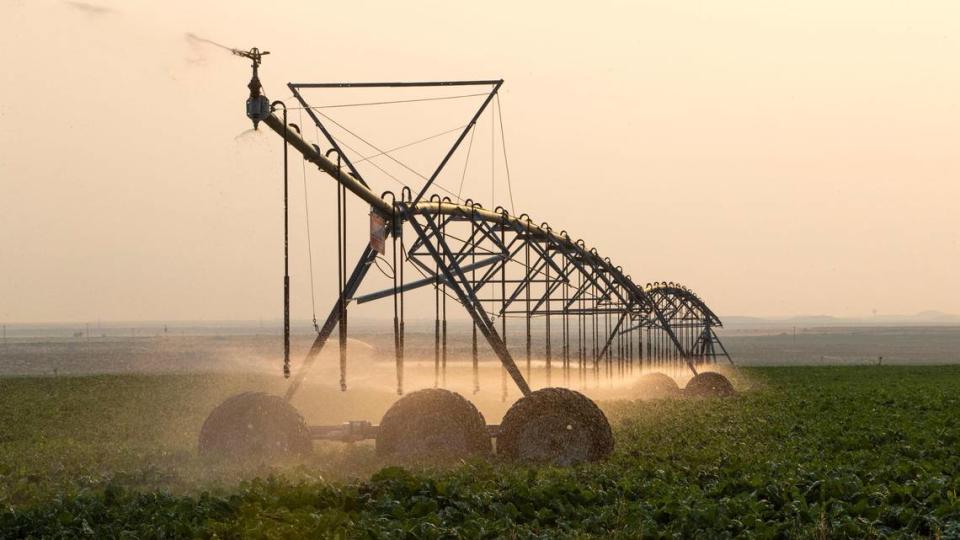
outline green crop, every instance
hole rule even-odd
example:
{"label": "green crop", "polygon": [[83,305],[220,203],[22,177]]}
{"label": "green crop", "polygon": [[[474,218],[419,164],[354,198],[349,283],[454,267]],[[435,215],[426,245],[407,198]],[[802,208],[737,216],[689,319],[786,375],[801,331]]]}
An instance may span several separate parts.
{"label": "green crop", "polygon": [[558,537],[752,537],[767,538],[960,537],[960,454],[956,451],[960,435],[960,367],[826,367],[756,368],[743,371],[746,390],[734,398],[602,402],[614,426],[617,448],[610,461],[571,468],[525,467],[491,460],[470,462],[444,468],[407,470],[376,459],[370,445],[318,445],[316,455],[301,463],[271,463],[252,468],[200,459],[194,451],[196,431],[206,412],[228,392],[251,381],[218,379],[213,376],[111,376],[82,378],[0,379],[0,536],[168,537],[378,537],[399,538]]}

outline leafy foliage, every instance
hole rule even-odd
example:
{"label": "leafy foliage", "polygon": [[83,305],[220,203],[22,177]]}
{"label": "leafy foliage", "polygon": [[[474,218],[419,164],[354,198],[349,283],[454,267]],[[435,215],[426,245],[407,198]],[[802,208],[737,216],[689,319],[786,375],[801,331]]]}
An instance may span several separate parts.
{"label": "leafy foliage", "polygon": [[[163,411],[137,405],[134,411],[116,411],[107,402],[88,402],[92,381],[0,379],[0,536],[181,537],[293,537],[316,536],[408,538],[503,537],[817,537],[960,536],[960,455],[956,452],[960,428],[955,412],[960,398],[960,367],[821,367],[747,369],[752,388],[732,398],[609,402],[602,404],[613,423],[618,447],[610,461],[573,468],[532,468],[479,460],[444,469],[407,470],[378,462],[366,444],[341,451],[321,446],[311,462],[238,470],[195,457],[190,429],[208,404],[163,403],[183,391],[184,377],[141,377],[133,383],[103,378],[103,384],[153,395]],[[332,471],[348,469],[354,474],[330,480]]]}

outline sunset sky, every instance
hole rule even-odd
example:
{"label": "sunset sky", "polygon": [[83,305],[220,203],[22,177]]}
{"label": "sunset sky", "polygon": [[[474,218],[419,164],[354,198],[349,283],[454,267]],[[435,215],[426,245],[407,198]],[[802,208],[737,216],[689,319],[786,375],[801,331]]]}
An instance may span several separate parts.
{"label": "sunset sky", "polygon": [[[926,310],[960,313],[960,288],[954,284],[960,260],[960,7],[958,1],[807,1],[459,2],[192,2],[4,0],[0,105],[0,322],[257,319],[280,317],[281,252],[280,139],[271,133],[239,135],[251,127],[243,112],[249,63],[184,36],[190,32],[234,47],[270,49],[260,75],[268,96],[287,99],[286,82],[505,78],[501,100],[515,208],[586,240],[640,281],[677,281],[697,291],[718,314],[762,316],[908,314]],[[334,190],[330,179],[309,170],[318,303],[325,313],[333,294],[335,238],[331,233]],[[310,317],[301,177],[294,176],[291,220],[295,319]],[[427,125],[457,127],[445,111],[366,122],[386,146],[431,133]],[[359,203],[352,210],[353,254],[362,249],[366,212]],[[488,205],[492,186],[477,175],[464,190]],[[497,204],[507,204],[502,183],[494,189]]]}

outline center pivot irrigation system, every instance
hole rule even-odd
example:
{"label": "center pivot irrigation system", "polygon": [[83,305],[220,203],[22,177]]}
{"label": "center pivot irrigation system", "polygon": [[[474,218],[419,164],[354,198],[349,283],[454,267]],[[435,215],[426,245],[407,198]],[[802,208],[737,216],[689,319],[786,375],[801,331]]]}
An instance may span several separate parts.
{"label": "center pivot irrigation system", "polygon": [[[265,51],[232,51],[251,60],[253,69],[246,110],[256,129],[262,122],[284,140],[284,375],[291,377],[287,199],[288,152],[292,148],[338,183],[338,248],[339,296],[316,337],[283,397],[261,393],[244,393],[232,397],[212,411],[200,432],[200,451],[240,454],[309,452],[313,439],[352,441],[374,438],[378,454],[402,458],[492,454],[495,440],[497,454],[510,459],[566,464],[605,458],[614,448],[609,421],[591,399],[567,387],[578,382],[641,376],[666,378],[663,373],[687,368],[693,376],[686,390],[721,394],[733,389],[722,375],[704,369],[729,356],[714,331],[722,322],[694,292],[670,281],[639,285],[619,267],[566,232],[498,207],[491,210],[469,199],[453,201],[430,190],[498,93],[503,80],[360,83],[290,83],[287,87],[322,136],[320,145],[306,141],[299,125],[288,123],[288,107],[281,101],[269,102],[257,75]],[[359,88],[435,88],[440,87],[477,87],[485,90],[481,105],[419,189],[403,186],[398,197],[393,192],[375,193],[323,119],[331,120],[305,100],[304,89]],[[290,402],[333,331],[338,328],[341,390],[346,390],[348,306],[386,298],[393,299],[393,338],[398,394],[404,394],[405,294],[423,287],[434,289],[436,311],[434,341],[436,387],[405,394],[387,411],[378,427],[362,421],[335,426],[308,426]],[[479,389],[479,359],[483,340],[502,364],[504,397],[508,376],[523,395],[506,413],[500,425],[487,425],[479,410],[460,394],[444,389],[447,358],[447,297],[464,309],[472,322],[471,350],[474,391]],[[346,211],[347,191],[370,205],[370,240],[349,273],[346,258]],[[392,285],[384,290],[358,294],[372,264],[390,257]],[[539,391],[530,388],[534,343],[534,328],[537,334],[537,364],[546,384]],[[523,370],[514,358],[524,358]]]}

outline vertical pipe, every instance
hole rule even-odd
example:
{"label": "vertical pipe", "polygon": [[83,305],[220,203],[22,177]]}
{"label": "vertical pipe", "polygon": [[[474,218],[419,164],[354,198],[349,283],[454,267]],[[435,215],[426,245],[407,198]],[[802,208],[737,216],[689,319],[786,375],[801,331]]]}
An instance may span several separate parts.
{"label": "vertical pipe", "polygon": [[[615,349],[616,342],[614,341],[608,349],[607,353],[610,370],[611,382],[616,370],[616,347]],[[607,332],[606,336],[608,340],[615,330],[615,319],[613,313],[608,313],[607,320]]]}
{"label": "vertical pipe", "polygon": [[[284,378],[289,378],[291,373],[290,368],[290,288],[289,265],[289,222],[288,215],[288,156],[289,142],[284,137],[283,152],[283,229],[284,263],[283,288],[283,343],[284,349],[283,372]],[[283,104],[283,118],[284,126],[287,126],[287,108]],[[89,338],[89,331],[86,336]]]}
{"label": "vertical pipe", "polygon": [[[348,311],[346,298],[343,296],[340,303],[342,308],[341,329],[342,336],[341,343],[341,355],[342,373],[341,390],[346,391],[347,344],[348,330]],[[347,214],[348,208],[347,191],[345,185],[341,184],[341,188],[343,204],[342,219],[343,239],[343,258],[341,262],[342,274],[344,277],[343,289],[346,289],[347,269]]]}
{"label": "vertical pipe", "polygon": [[[435,274],[436,278],[435,285],[435,314],[434,357],[434,388],[440,386],[440,309],[441,281],[439,263],[435,263]],[[442,219],[440,212],[441,202],[439,198],[437,200],[437,213],[438,219]],[[440,234],[438,230],[437,234]]]}
{"label": "vertical pipe", "polygon": [[400,341],[399,307],[398,296],[398,277],[397,236],[396,223],[392,221],[395,220],[397,215],[397,210],[396,203],[394,203],[394,213],[391,219],[392,236],[393,294],[393,321],[395,356],[395,364],[397,384],[397,394],[402,396],[403,362]]}
{"label": "vertical pipe", "polygon": [[618,370],[618,375],[622,378],[624,374],[624,347],[623,336],[622,332],[618,332],[617,338],[618,342],[617,356]]}
{"label": "vertical pipe", "polygon": [[662,329],[658,326],[655,330],[655,352],[657,370],[662,368]]}
{"label": "vertical pipe", "polygon": [[588,368],[591,372],[594,384],[598,381],[598,365],[596,345],[596,327],[598,302],[595,295],[596,291],[595,285],[588,286],[589,287],[593,295],[594,302],[589,316],[590,330],[589,336],[590,340],[590,359],[591,363]]}
{"label": "vertical pipe", "polygon": [[643,374],[644,364],[644,347],[643,334],[645,327],[645,316],[642,316],[639,320],[637,332],[637,360],[638,374]]}
{"label": "vertical pipe", "polygon": [[[612,366],[614,374],[619,374],[620,362],[620,338],[619,334],[614,334],[614,342],[612,346],[611,356],[612,360]],[[617,316],[615,315],[613,319],[614,321],[611,332],[617,332],[616,327]]]}
{"label": "vertical pipe", "polygon": [[[563,366],[563,378],[565,386],[569,386],[569,371],[570,367],[569,344],[569,317],[567,304],[568,300],[568,282],[561,283],[562,291],[562,303],[563,309],[562,316],[563,356],[562,364]],[[567,275],[570,273],[567,270]]]}
{"label": "vertical pipe", "polygon": [[[447,361],[448,350],[447,349],[447,295],[446,293],[447,287],[445,279],[442,284],[442,293],[441,297],[442,305],[442,327],[441,325],[442,337],[441,380],[442,387],[446,387]],[[442,242],[446,242],[445,231],[446,219],[440,222],[440,234]],[[455,261],[450,261],[450,264],[455,264]]]}
{"label": "vertical pipe", "polygon": [[338,308],[339,312],[338,327],[339,360],[340,374],[340,385],[341,391],[346,391],[346,335],[345,304],[343,296],[344,289],[345,259],[345,246],[344,237],[345,233],[343,215],[345,208],[345,192],[340,181],[342,159],[338,151],[337,158],[338,181],[337,186],[337,222],[338,266]]}
{"label": "vertical pipe", "polygon": [[684,339],[684,324],[682,319],[680,319],[675,326],[676,330],[677,338],[679,345],[675,344],[673,348],[674,352],[674,375],[679,367],[679,360],[683,353]]}
{"label": "vertical pipe", "polygon": [[443,387],[446,387],[447,364],[448,354],[447,339],[448,335],[447,328],[447,302],[446,285],[444,282],[443,289],[443,294],[441,295],[442,309],[441,334],[441,383]]}
{"label": "vertical pipe", "polygon": [[648,371],[652,371],[653,362],[652,351],[651,347],[652,339],[652,332],[651,328],[652,321],[649,315],[646,323],[647,325],[645,329],[646,331],[646,339],[645,343],[646,359],[645,367]]}
{"label": "vertical pipe", "polygon": [[[611,379],[612,373],[612,364],[611,360],[612,356],[610,347],[606,347],[606,351],[604,351],[604,364],[605,374],[608,379]],[[608,311],[603,314],[604,326],[604,332],[603,334],[604,338],[603,343],[605,344],[611,333],[610,315],[609,311]]]}
{"label": "vertical pipe", "polygon": [[[623,336],[624,364],[625,373],[632,373],[633,363],[633,358],[632,353],[633,349],[632,344],[632,334],[633,330],[628,330]],[[628,315],[627,323],[632,326],[632,322]]]}
{"label": "vertical pipe", "polygon": [[434,352],[435,367],[434,374],[434,387],[439,387],[440,367],[440,281],[440,272],[438,264],[434,273],[438,280],[435,283],[435,319]]}
{"label": "vertical pipe", "polygon": [[[475,319],[472,322],[472,350],[473,392],[476,393],[480,390],[479,380],[478,347],[477,325]],[[473,209],[471,217],[471,238],[476,238],[476,213]],[[471,263],[475,265],[476,259],[476,240],[474,240],[474,249],[471,249]],[[476,288],[476,268],[471,271],[471,286]]]}
{"label": "vertical pipe", "polygon": [[[507,340],[506,303],[506,268],[507,260],[505,257],[501,264],[501,309],[500,313],[501,317],[501,327],[502,339],[505,349],[507,348]],[[501,365],[501,397],[503,402],[507,401],[508,396],[507,373],[506,368]],[[505,233],[506,223],[500,224],[501,240],[501,245],[506,246]]]}
{"label": "vertical pipe", "polygon": [[399,309],[400,313],[399,328],[399,360],[400,366],[398,372],[398,394],[402,394],[403,390],[403,368],[405,353],[405,321],[404,290],[402,286],[404,282],[404,260],[406,257],[406,253],[402,236],[401,235],[400,242],[401,258],[399,262],[399,266],[400,284],[401,282]]}
{"label": "vertical pipe", "polygon": [[527,232],[524,233],[525,239],[525,258],[524,262],[525,266],[525,283],[523,284],[525,292],[525,310],[526,314],[525,319],[526,341],[526,375],[528,383],[532,383],[531,372],[531,299],[530,290],[532,286],[533,277],[530,267],[530,242],[531,240],[529,232],[530,222],[528,218],[527,223]]}
{"label": "vertical pipe", "polygon": [[665,346],[666,342],[665,335],[665,329],[661,326],[658,330],[658,350],[659,348],[658,356],[660,364],[661,369],[666,369],[666,351]]}
{"label": "vertical pipe", "polygon": [[663,343],[663,331],[662,327],[658,327],[656,331],[656,336],[657,358],[658,368],[662,370],[664,366]]}
{"label": "vertical pipe", "polygon": [[658,345],[659,331],[657,327],[652,327],[650,335],[651,357],[651,368],[655,371],[659,369],[659,355],[658,357],[659,350]]}
{"label": "vertical pipe", "polygon": [[[667,368],[671,371],[671,375],[674,366],[674,362],[675,346],[671,341],[667,341],[668,334],[665,327],[664,332],[664,349],[666,360]],[[667,325],[670,325],[670,321],[668,321]]]}
{"label": "vertical pipe", "polygon": [[659,351],[660,365],[662,371],[667,371],[667,354],[665,334],[665,330],[663,326],[660,326],[658,333]]}
{"label": "vertical pipe", "polygon": [[[577,301],[578,308],[577,311],[578,338],[578,377],[582,389],[584,385],[584,342],[583,297],[581,293]],[[579,280],[577,291],[582,293],[583,283],[583,276],[582,272],[578,272]]]}
{"label": "vertical pipe", "polygon": [[622,380],[623,376],[623,333],[621,332],[617,334],[617,369]]}
{"label": "vertical pipe", "polygon": [[[545,295],[546,299],[545,326],[546,335],[545,340],[545,358],[546,384],[547,388],[551,386],[551,332],[551,320],[550,311],[551,307],[550,294],[551,290],[550,273],[550,264],[545,264]],[[545,246],[545,255],[549,257],[549,246]]]}

